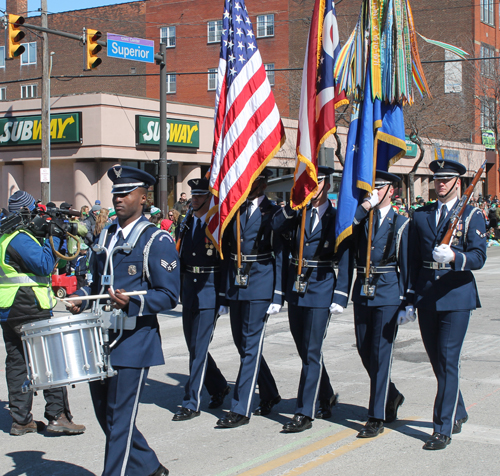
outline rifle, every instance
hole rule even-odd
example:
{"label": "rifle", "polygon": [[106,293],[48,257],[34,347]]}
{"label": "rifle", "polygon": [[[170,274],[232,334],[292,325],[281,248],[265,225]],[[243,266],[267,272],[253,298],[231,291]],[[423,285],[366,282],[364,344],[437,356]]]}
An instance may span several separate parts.
{"label": "rifle", "polygon": [[477,172],[472,182],[468,187],[462,196],[458,204],[454,209],[450,218],[448,229],[440,245],[449,245],[454,235],[459,222],[469,201],[473,191],[480,177],[484,170],[486,165],[486,161],[485,160],[480,168]]}
{"label": "rifle", "polygon": [[180,253],[181,245],[185,234],[189,228],[187,224],[189,220],[192,216],[194,212],[192,206],[190,206],[184,218],[179,227],[179,233],[176,245],[177,252]]}

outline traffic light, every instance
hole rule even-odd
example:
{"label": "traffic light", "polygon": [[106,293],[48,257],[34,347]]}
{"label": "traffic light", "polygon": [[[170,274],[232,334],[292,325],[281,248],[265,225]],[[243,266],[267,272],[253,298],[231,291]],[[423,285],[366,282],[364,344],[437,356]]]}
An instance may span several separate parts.
{"label": "traffic light", "polygon": [[25,51],[25,47],[20,44],[20,41],[25,37],[25,33],[18,28],[25,22],[24,17],[16,15],[11,14],[7,14],[6,17],[7,22],[6,37],[7,54],[6,55],[7,58],[12,59],[21,55]]}
{"label": "traffic light", "polygon": [[94,69],[102,63],[102,59],[96,56],[103,48],[96,42],[101,38],[102,34],[100,31],[92,29],[86,29],[85,34],[84,66],[84,70],[90,70]]}

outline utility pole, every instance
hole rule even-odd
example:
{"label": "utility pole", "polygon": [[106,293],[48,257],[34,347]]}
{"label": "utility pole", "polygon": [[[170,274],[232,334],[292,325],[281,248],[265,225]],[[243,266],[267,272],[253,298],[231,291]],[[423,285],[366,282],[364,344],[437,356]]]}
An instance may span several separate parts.
{"label": "utility pole", "polygon": [[166,43],[160,43],[160,55],[162,59],[160,63],[160,124],[159,169],[160,202],[160,208],[165,214],[168,209],[168,177],[167,154],[167,140],[166,119],[167,109],[166,105],[167,91],[166,56]]}
{"label": "utility pole", "polygon": [[[42,32],[42,88],[41,105],[42,139],[41,162],[41,167],[50,170],[50,116],[49,112],[50,96],[50,88],[49,53],[48,36],[47,32]],[[41,198],[43,205],[51,201],[50,192],[50,182],[51,178],[49,173],[49,182],[41,182]],[[47,0],[41,0],[41,24],[43,28],[48,29],[47,8]]]}

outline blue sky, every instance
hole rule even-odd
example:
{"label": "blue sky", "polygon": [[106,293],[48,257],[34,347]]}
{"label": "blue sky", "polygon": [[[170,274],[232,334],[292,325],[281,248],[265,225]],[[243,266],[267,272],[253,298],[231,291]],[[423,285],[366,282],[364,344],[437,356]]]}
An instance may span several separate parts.
{"label": "blue sky", "polygon": [[[122,3],[129,3],[136,0],[47,0],[47,10],[51,13],[55,13],[94,7],[110,5]],[[29,16],[35,15],[41,5],[40,0],[28,0],[28,10],[30,11]],[[0,0],[0,10],[5,11],[6,5],[6,0]]]}

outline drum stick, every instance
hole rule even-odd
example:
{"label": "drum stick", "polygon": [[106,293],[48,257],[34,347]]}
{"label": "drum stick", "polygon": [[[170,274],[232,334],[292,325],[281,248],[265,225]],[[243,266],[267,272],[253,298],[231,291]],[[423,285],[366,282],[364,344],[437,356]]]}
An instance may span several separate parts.
{"label": "drum stick", "polygon": [[[70,297],[62,299],[57,297],[55,298],[64,303],[69,303],[69,301],[77,301],[82,300],[82,301],[102,299],[108,298],[111,296],[108,294],[101,294],[99,295],[94,295],[82,296]],[[134,291],[132,292],[127,292],[119,293],[122,295],[127,296],[146,295],[148,291]]]}

